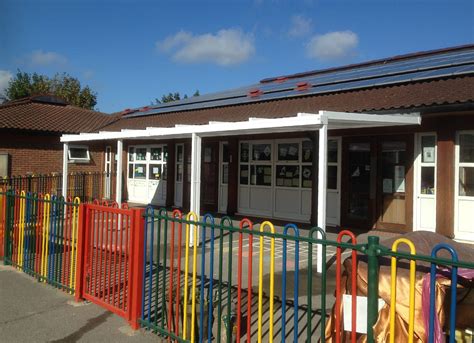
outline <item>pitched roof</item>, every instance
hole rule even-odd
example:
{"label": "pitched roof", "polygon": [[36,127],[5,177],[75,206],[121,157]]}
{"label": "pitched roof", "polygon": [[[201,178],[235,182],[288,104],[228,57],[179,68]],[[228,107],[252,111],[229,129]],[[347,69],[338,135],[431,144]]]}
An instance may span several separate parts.
{"label": "pitched roof", "polygon": [[474,75],[458,77],[446,78],[428,81],[413,82],[397,85],[377,87],[325,94],[319,94],[236,105],[173,112],[154,115],[133,117],[124,117],[101,130],[108,131],[114,131],[122,129],[143,129],[150,126],[159,127],[171,127],[177,124],[205,124],[211,121],[227,121],[231,122],[246,120],[250,117],[270,118],[292,116],[299,112],[316,112],[320,110],[329,110],[351,112],[369,112],[391,110],[408,110],[413,108],[440,105],[474,103]]}
{"label": "pitched roof", "polygon": [[457,77],[474,74],[474,44],[437,50],[421,52],[339,67],[265,79],[256,84],[180,100],[134,109],[128,109],[123,112],[124,117],[137,117],[175,112],[208,108],[230,106],[289,98],[298,98],[303,96],[329,94],[387,86]]}
{"label": "pitched roof", "polygon": [[97,131],[102,127],[115,121],[117,117],[103,113],[74,106],[68,104],[62,99],[52,96],[43,95],[39,96],[34,96],[8,102],[0,105],[0,129],[17,129],[37,131],[65,133],[75,133]]}

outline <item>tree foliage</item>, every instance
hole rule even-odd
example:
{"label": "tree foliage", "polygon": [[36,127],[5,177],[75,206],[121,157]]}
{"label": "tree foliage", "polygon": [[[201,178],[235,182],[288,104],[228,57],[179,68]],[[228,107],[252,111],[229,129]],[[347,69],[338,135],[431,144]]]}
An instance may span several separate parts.
{"label": "tree foliage", "polygon": [[89,86],[82,87],[79,80],[65,73],[58,73],[52,78],[45,75],[41,75],[36,73],[28,73],[18,70],[15,76],[10,81],[5,91],[7,100],[14,100],[30,96],[45,94],[55,95],[62,98],[73,105],[88,109],[94,109],[97,103],[97,93],[91,90]]}
{"label": "tree foliage", "polygon": [[[154,100],[153,104],[159,104],[166,103],[188,98],[188,96],[189,95],[185,94],[182,99],[181,96],[179,92],[171,93],[170,91],[170,93],[162,95],[161,99],[155,98],[155,102]],[[200,94],[199,90],[196,90],[193,95],[193,97],[197,96],[201,95]]]}

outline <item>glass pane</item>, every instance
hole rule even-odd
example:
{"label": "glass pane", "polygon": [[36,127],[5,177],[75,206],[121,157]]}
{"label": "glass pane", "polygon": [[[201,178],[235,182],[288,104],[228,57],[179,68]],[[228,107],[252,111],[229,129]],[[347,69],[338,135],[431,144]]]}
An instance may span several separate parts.
{"label": "glass pane", "polygon": [[162,179],[166,181],[167,179],[167,165],[165,164],[163,164],[163,170]]}
{"label": "glass pane", "polygon": [[329,140],[328,143],[328,162],[337,163],[338,161],[338,142],[335,140]]}
{"label": "glass pane", "polygon": [[222,167],[222,184],[228,184],[228,176],[229,166],[226,164],[225,163]]}
{"label": "glass pane", "polygon": [[135,164],[134,167],[134,178],[137,179],[146,179],[146,164]]}
{"label": "glass pane", "polygon": [[302,144],[302,162],[312,162],[312,151],[313,143],[310,141],[303,141]]}
{"label": "glass pane", "polygon": [[165,146],[163,148],[163,160],[166,161],[168,160],[168,148],[169,147]]}
{"label": "glass pane", "polygon": [[223,152],[222,161],[225,162],[229,162],[229,151],[228,144],[226,143],[224,144],[223,145]]}
{"label": "glass pane", "polygon": [[421,185],[420,194],[435,194],[435,182],[434,184],[435,174],[434,176],[435,167],[422,167],[421,170]]}
{"label": "glass pane", "polygon": [[399,193],[405,193],[405,176],[406,142],[384,142],[382,145],[382,173],[383,183],[382,185],[384,194]]}
{"label": "glass pane", "polygon": [[251,167],[251,184],[254,185],[267,186],[271,186],[272,174],[272,166],[264,165],[254,165],[252,166]]}
{"label": "glass pane", "polygon": [[327,177],[327,189],[337,190],[337,171],[338,167],[336,166],[328,166]]}
{"label": "glass pane", "polygon": [[248,162],[249,160],[249,144],[247,143],[243,143],[241,144],[240,157],[240,161],[243,162]]}
{"label": "glass pane", "polygon": [[73,147],[69,148],[70,158],[73,159],[87,159],[88,157],[88,149],[86,148],[71,148]]}
{"label": "glass pane", "polygon": [[299,187],[299,166],[287,165],[276,165],[276,186],[283,187]]}
{"label": "glass pane", "polygon": [[213,151],[211,147],[205,147],[204,150],[204,162],[207,163],[212,163],[213,161]]}
{"label": "glass pane", "polygon": [[150,164],[149,167],[149,179],[152,180],[159,180],[161,177],[161,165],[159,164]]}
{"label": "glass pane", "polygon": [[182,164],[178,164],[177,167],[176,181],[178,182],[182,182],[183,180],[183,166]]}
{"label": "glass pane", "polygon": [[349,204],[348,215],[353,218],[360,219],[364,219],[368,218],[369,212],[370,177],[371,173],[370,154],[371,156],[370,147],[370,143],[349,143],[349,173],[350,177],[349,184]]}
{"label": "glass pane", "polygon": [[134,171],[134,169],[133,164],[129,164],[128,174],[128,178],[133,179]]}
{"label": "glass pane", "polygon": [[421,138],[422,152],[422,162],[425,163],[434,163],[435,161],[435,136],[422,136]]}
{"label": "glass pane", "polygon": [[190,182],[191,180],[191,163],[187,163],[187,170],[186,172],[187,182]]}
{"label": "glass pane", "polygon": [[302,169],[302,187],[305,188],[311,188],[312,186],[312,167],[310,166],[303,166]]}
{"label": "glass pane", "polygon": [[141,161],[146,160],[146,148],[137,148],[136,151],[136,159],[137,161]]}
{"label": "glass pane", "polygon": [[130,148],[129,149],[129,161],[134,161],[134,148],[132,147]]}
{"label": "glass pane", "polygon": [[299,161],[299,143],[280,143],[282,144],[278,144],[278,160],[281,161]]}
{"label": "glass pane", "polygon": [[151,148],[150,153],[151,151],[150,159],[156,161],[161,161],[162,155],[161,157],[162,151],[161,147],[159,148]]}
{"label": "glass pane", "polygon": [[460,134],[459,145],[460,143],[460,162],[473,163],[474,163],[474,134]]}
{"label": "glass pane", "polygon": [[179,162],[183,162],[183,147],[184,146],[180,145],[178,146],[177,147],[177,161]]}
{"label": "glass pane", "polygon": [[459,170],[459,195],[462,196],[474,196],[474,167],[460,167]]}
{"label": "glass pane", "polygon": [[254,144],[252,147],[252,160],[255,161],[270,161],[271,159],[271,144]]}
{"label": "glass pane", "polygon": [[248,165],[241,165],[240,168],[240,184],[243,185],[248,185],[249,175]]}

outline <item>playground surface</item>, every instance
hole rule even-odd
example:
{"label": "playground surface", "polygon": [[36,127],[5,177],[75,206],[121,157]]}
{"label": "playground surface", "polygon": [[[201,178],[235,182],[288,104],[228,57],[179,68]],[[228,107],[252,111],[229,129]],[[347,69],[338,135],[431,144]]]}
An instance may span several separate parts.
{"label": "playground surface", "polygon": [[68,342],[126,342],[135,343],[157,342],[157,336],[144,330],[133,331],[124,319],[94,304],[87,302],[75,303],[73,296],[47,285],[42,284],[28,275],[9,266],[4,266],[0,261],[0,342],[18,343],[23,342],[49,342],[53,343]]}

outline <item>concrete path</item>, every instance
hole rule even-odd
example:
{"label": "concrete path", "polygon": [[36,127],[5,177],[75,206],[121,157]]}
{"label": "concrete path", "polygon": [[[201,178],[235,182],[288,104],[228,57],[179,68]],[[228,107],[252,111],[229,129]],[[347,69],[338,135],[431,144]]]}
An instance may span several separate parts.
{"label": "concrete path", "polygon": [[160,342],[159,337],[144,330],[132,331],[124,319],[94,304],[86,303],[79,304],[75,303],[72,296],[65,293],[48,285],[41,284],[33,278],[10,267],[4,267],[0,260],[0,342],[18,343],[22,342],[95,342]]}

